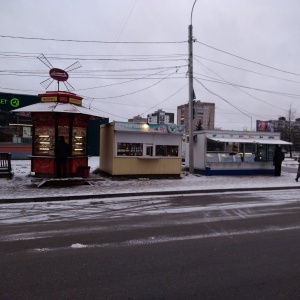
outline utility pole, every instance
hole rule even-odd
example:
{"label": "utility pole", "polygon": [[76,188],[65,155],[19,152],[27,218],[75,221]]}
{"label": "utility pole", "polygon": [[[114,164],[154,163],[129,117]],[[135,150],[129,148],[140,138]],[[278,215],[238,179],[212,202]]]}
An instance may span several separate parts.
{"label": "utility pole", "polygon": [[[193,133],[193,30],[192,25],[193,24],[189,25],[188,31],[189,57],[188,71],[189,79],[189,171],[190,173],[194,173],[194,151],[193,146],[194,148]],[[192,20],[192,13],[191,15],[191,22]]]}

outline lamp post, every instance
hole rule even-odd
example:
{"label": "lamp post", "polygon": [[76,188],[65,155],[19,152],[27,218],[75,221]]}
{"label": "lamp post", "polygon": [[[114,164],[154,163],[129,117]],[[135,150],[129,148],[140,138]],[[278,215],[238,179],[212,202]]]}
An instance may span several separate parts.
{"label": "lamp post", "polygon": [[189,62],[188,66],[189,84],[189,171],[190,173],[194,173],[194,163],[193,134],[193,82],[193,36],[192,17],[193,11],[195,4],[197,0],[195,0],[192,8],[191,15],[191,20],[190,24],[188,28],[188,40]]}

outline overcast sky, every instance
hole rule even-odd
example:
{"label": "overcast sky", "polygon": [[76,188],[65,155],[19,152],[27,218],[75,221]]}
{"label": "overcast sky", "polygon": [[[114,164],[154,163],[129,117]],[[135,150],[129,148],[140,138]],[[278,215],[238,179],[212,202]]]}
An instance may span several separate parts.
{"label": "overcast sky", "polygon": [[[48,78],[49,69],[36,57],[43,53],[54,67],[64,69],[79,60],[82,67],[69,73],[69,83],[75,88],[74,92],[84,97],[84,105],[96,109],[111,120],[124,121],[137,115],[146,116],[159,108],[176,114],[176,106],[188,103],[188,26],[191,22],[191,12],[195,0],[10,0],[1,0],[0,18],[1,22],[0,35],[0,92],[37,94],[45,91],[40,83]],[[300,117],[300,17],[300,0],[197,0],[192,14],[193,35],[196,40],[194,44],[194,88],[197,100],[205,102],[214,102],[216,106],[215,126],[223,129],[246,130],[255,129],[255,120],[278,119],[281,115],[286,117],[290,108],[295,112],[295,118]],[[57,85],[53,81],[47,91],[57,90]],[[66,89],[61,83],[60,90]]]}

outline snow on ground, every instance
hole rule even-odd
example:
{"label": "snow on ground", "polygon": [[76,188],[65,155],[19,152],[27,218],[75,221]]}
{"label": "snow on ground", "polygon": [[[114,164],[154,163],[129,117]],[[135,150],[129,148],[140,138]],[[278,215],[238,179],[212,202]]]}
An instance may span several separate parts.
{"label": "snow on ground", "polygon": [[[12,161],[14,176],[12,180],[0,178],[0,199],[7,199],[62,196],[99,195],[99,198],[80,200],[37,202],[24,203],[21,199],[18,203],[0,204],[0,225],[23,224],[34,222],[50,222],[67,221],[79,219],[110,218],[117,218],[122,216],[153,215],[164,213],[182,213],[194,211],[200,212],[204,210],[204,216],[211,218],[211,211],[224,211],[222,218],[233,218],[249,216],[253,217],[255,208],[267,206],[265,214],[273,214],[283,205],[287,203],[293,205],[299,201],[298,190],[279,190],[255,192],[253,201],[247,201],[231,202],[234,188],[277,187],[300,187],[295,180],[298,164],[295,160],[289,159],[284,160],[284,170],[281,177],[269,176],[201,176],[193,175],[183,172],[182,179],[140,180],[128,180],[118,181],[92,173],[99,167],[99,157],[90,157],[89,162],[91,170],[92,185],[65,187],[45,187],[39,188],[31,181],[36,179],[30,175],[30,160],[16,160]],[[155,196],[140,196],[104,198],[100,195],[138,192],[161,191],[172,191],[197,190],[202,193],[209,189],[216,190],[226,188],[229,192],[223,193],[224,204],[216,203],[205,204],[199,203],[192,206],[174,206],[170,196],[159,197]],[[21,234],[12,235],[8,234],[0,237],[0,241],[16,239],[25,239],[40,238],[35,232],[27,235]],[[40,237],[52,236],[52,232],[42,232]],[[85,245],[78,243],[72,245],[72,248],[86,247]],[[233,215],[227,211],[233,211]],[[194,221],[189,218],[188,222]]]}
{"label": "snow on ground", "polygon": [[181,179],[155,179],[147,180],[146,178],[122,180],[113,180],[108,177],[102,177],[97,174],[92,174],[99,166],[99,157],[89,157],[89,165],[91,168],[90,177],[92,180],[90,185],[84,185],[68,187],[49,187],[37,188],[36,184],[32,184],[35,177],[31,176],[30,167],[30,160],[12,160],[12,166],[14,174],[13,179],[0,178],[0,199],[12,199],[28,197],[45,197],[81,195],[95,195],[138,192],[165,191],[203,190],[212,189],[223,189],[265,187],[299,187],[300,183],[295,182],[295,175],[297,171],[298,162],[292,159],[286,158],[282,165],[289,168],[284,170],[281,177],[259,175],[239,176],[205,176],[195,175],[183,172]]}

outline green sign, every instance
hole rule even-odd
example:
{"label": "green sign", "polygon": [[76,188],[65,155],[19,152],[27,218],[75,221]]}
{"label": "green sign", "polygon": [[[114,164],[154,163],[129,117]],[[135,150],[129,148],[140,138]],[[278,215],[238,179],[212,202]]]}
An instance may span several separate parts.
{"label": "green sign", "polygon": [[17,94],[4,93],[0,93],[0,111],[9,111],[13,110],[17,108],[23,107],[37,103],[40,101],[38,96],[29,95]]}
{"label": "green sign", "polygon": [[20,102],[18,98],[14,98],[10,100],[10,105],[15,108],[16,108],[20,106]]}

